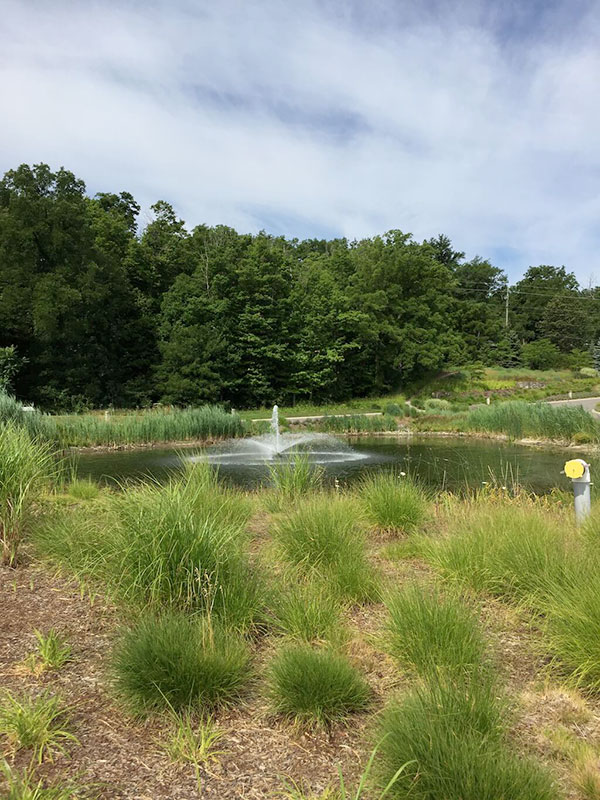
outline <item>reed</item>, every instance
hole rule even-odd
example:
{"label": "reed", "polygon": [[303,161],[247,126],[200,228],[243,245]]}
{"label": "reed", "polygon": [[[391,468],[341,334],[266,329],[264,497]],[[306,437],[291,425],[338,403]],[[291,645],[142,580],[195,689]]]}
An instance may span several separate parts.
{"label": "reed", "polygon": [[323,432],[340,433],[353,433],[386,432],[397,430],[398,424],[394,416],[387,414],[372,416],[367,416],[359,414],[345,416],[326,416],[321,420],[311,425],[310,427]]}
{"label": "reed", "polygon": [[522,401],[514,401],[478,407],[469,411],[464,420],[464,427],[468,430],[502,433],[507,435],[512,439],[520,439],[524,437],[546,438],[561,441],[570,442],[578,435],[585,434],[589,441],[596,442],[600,440],[600,424],[586,411],[580,407],[559,406],[546,403],[529,403]]}

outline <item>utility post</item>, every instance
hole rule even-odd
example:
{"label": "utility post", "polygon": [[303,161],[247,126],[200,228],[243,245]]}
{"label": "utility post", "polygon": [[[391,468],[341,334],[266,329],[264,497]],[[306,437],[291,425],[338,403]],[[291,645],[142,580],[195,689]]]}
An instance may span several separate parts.
{"label": "utility post", "polygon": [[574,504],[576,521],[579,525],[588,517],[591,512],[591,482],[589,464],[582,459],[573,459],[565,463],[564,474],[572,480],[574,495]]}
{"label": "utility post", "polygon": [[509,287],[508,282],[506,288],[505,311],[505,328],[508,328],[509,322]]}

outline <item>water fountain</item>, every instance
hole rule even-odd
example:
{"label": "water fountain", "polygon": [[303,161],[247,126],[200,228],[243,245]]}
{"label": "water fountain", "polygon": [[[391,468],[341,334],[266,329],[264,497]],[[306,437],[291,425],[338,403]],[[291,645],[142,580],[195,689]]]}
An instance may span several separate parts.
{"label": "water fountain", "polygon": [[274,405],[271,417],[269,432],[248,438],[230,440],[209,449],[206,456],[192,457],[192,460],[208,457],[209,462],[216,465],[257,467],[264,466],[277,459],[292,461],[300,454],[314,464],[336,464],[367,459],[369,455],[355,451],[344,441],[328,434],[308,432],[304,433],[289,433],[280,431],[278,406]]}

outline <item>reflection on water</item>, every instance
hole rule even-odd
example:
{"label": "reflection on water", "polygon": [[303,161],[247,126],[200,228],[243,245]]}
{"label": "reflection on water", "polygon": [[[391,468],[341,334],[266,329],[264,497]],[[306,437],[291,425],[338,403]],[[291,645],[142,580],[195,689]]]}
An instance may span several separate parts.
{"label": "reflection on water", "polygon": [[[544,493],[557,486],[569,489],[571,484],[561,473],[565,460],[574,453],[559,447],[545,448],[526,447],[503,442],[452,437],[416,437],[364,437],[332,439],[339,444],[337,452],[344,451],[344,459],[336,457],[336,448],[330,446],[314,453],[316,460],[323,464],[328,480],[350,483],[371,470],[399,470],[415,476],[424,483],[438,489],[460,489],[480,486],[485,482],[496,481],[500,486],[517,482],[539,493]],[[224,457],[232,450],[218,446],[213,448],[186,448],[178,451],[171,448],[158,448],[89,453],[79,455],[78,474],[99,480],[120,482],[150,476],[160,480],[181,467],[184,460],[207,457],[216,464],[223,479],[244,488],[254,488],[268,481],[268,467],[263,458],[247,459],[243,464],[233,457]],[[592,475],[595,460],[588,452],[576,453],[592,463]],[[345,447],[346,442],[352,449],[349,454]]]}

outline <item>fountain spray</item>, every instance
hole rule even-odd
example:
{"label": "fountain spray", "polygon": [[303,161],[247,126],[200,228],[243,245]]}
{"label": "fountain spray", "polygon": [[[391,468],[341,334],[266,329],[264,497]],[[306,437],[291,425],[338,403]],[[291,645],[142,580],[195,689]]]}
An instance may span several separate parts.
{"label": "fountain spray", "polygon": [[274,437],[274,455],[278,456],[280,453],[280,434],[279,427],[278,406],[274,404],[273,408],[271,420],[271,431]]}

